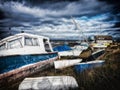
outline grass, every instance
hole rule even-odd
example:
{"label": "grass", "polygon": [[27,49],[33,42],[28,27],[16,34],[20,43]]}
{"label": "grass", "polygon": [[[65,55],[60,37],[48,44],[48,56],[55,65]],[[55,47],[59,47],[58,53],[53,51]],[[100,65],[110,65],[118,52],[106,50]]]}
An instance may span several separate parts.
{"label": "grass", "polygon": [[[39,72],[35,74],[29,76],[29,77],[33,77],[48,76],[56,76],[67,75],[75,77],[76,81],[77,80],[79,87],[80,90],[120,90],[120,83],[119,85],[120,81],[120,49],[119,44],[117,47],[113,48],[108,47],[105,52],[100,58],[99,56],[99,59],[104,60],[105,60],[105,64],[101,67],[93,68],[95,69],[90,69],[86,70],[81,73],[79,73],[75,72],[74,67],[71,67],[60,70],[55,70],[54,67],[49,68],[49,70],[44,70],[43,72]],[[14,89],[16,88],[12,87],[12,90],[16,90]],[[14,86],[16,87],[17,87],[19,86]]]}
{"label": "grass", "polygon": [[77,76],[77,80],[80,88],[82,88],[84,90],[120,90],[119,81],[120,83],[120,75],[119,77],[120,73],[120,68],[115,65],[116,66],[112,65],[104,65],[103,67],[94,69],[92,70],[87,70],[83,72],[78,75]]}
{"label": "grass", "polygon": [[120,90],[120,84],[119,86],[120,80],[120,50],[116,49],[115,51],[114,49],[114,52],[109,51],[111,52],[106,51],[104,55],[102,55],[102,57],[98,58],[104,60],[107,62],[101,67],[99,67],[92,69],[86,70],[81,73],[79,73],[75,72],[74,67],[64,68],[66,69],[60,70],[55,71],[54,69],[50,69],[48,73],[48,71],[44,72],[44,74],[35,75],[35,77],[38,76],[54,76],[67,75],[75,77],[76,81],[77,80],[79,87],[80,90]]}
{"label": "grass", "polygon": [[120,80],[120,51],[119,47],[114,49],[113,49],[110,51],[108,53],[107,49],[105,53],[102,57],[98,58],[106,61],[105,65],[104,65],[101,67],[95,68],[91,70],[87,70],[83,72],[78,74],[78,72],[76,78],[78,82],[79,86],[81,90],[120,90],[120,84],[119,86]]}

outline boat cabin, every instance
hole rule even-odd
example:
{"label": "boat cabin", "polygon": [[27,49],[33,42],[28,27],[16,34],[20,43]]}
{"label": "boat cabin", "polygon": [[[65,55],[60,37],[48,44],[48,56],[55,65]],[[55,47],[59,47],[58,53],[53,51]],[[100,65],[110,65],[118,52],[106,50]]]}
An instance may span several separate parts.
{"label": "boat cabin", "polygon": [[6,38],[1,40],[0,43],[0,56],[4,56],[15,55],[32,54],[38,54],[42,53],[53,52],[53,50],[50,43],[49,38],[47,37],[36,35],[25,33],[21,33],[19,34],[15,34],[17,35],[10,36]]}

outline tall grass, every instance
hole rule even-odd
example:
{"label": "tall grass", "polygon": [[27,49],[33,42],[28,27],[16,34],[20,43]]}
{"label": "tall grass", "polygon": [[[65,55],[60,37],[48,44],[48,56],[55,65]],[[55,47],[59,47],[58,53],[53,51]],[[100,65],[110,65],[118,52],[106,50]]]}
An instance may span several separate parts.
{"label": "tall grass", "polygon": [[76,75],[76,79],[78,82],[79,86],[81,90],[120,90],[120,51],[119,49],[115,49],[113,50],[108,52],[107,50],[105,53],[100,59],[103,59],[107,62],[101,67],[96,68],[89,70],[85,70],[85,71],[81,73],[77,73]]}
{"label": "tall grass", "polygon": [[120,83],[119,85],[120,81],[120,66],[112,65],[104,65],[103,67],[90,70],[87,70],[83,72],[78,75],[77,73],[76,75],[76,79],[78,82],[79,86],[81,89],[82,90],[120,90]]}

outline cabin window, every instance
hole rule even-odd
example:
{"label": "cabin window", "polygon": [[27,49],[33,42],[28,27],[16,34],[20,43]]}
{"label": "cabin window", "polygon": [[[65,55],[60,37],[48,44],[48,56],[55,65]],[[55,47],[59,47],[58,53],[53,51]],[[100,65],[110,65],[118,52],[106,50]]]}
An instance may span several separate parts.
{"label": "cabin window", "polygon": [[38,46],[38,42],[37,38],[33,38],[33,44],[34,46]]}
{"label": "cabin window", "polygon": [[4,50],[6,48],[6,44],[5,43],[1,45],[0,46],[0,50]]}
{"label": "cabin window", "polygon": [[25,45],[32,46],[32,38],[26,37],[25,38]]}
{"label": "cabin window", "polygon": [[44,41],[45,50],[48,52],[52,52],[51,51],[48,41],[46,39],[42,40]]}
{"label": "cabin window", "polygon": [[8,49],[19,48],[23,47],[22,46],[22,38],[18,38],[20,39],[16,39],[8,42]]}
{"label": "cabin window", "polygon": [[30,46],[38,46],[38,39],[36,38],[25,37],[25,45]]}

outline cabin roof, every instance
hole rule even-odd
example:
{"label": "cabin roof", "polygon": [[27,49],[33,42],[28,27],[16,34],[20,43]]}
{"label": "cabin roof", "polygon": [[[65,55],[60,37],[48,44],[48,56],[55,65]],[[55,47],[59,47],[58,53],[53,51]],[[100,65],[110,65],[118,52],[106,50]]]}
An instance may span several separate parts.
{"label": "cabin roof", "polygon": [[15,39],[19,37],[26,36],[36,38],[49,39],[48,37],[36,35],[27,33],[18,33],[20,34],[16,34],[5,38],[1,40],[0,39],[0,43],[11,39],[14,38],[15,38]]}
{"label": "cabin roof", "polygon": [[95,40],[112,40],[112,36],[106,35],[96,35],[95,38]]}

